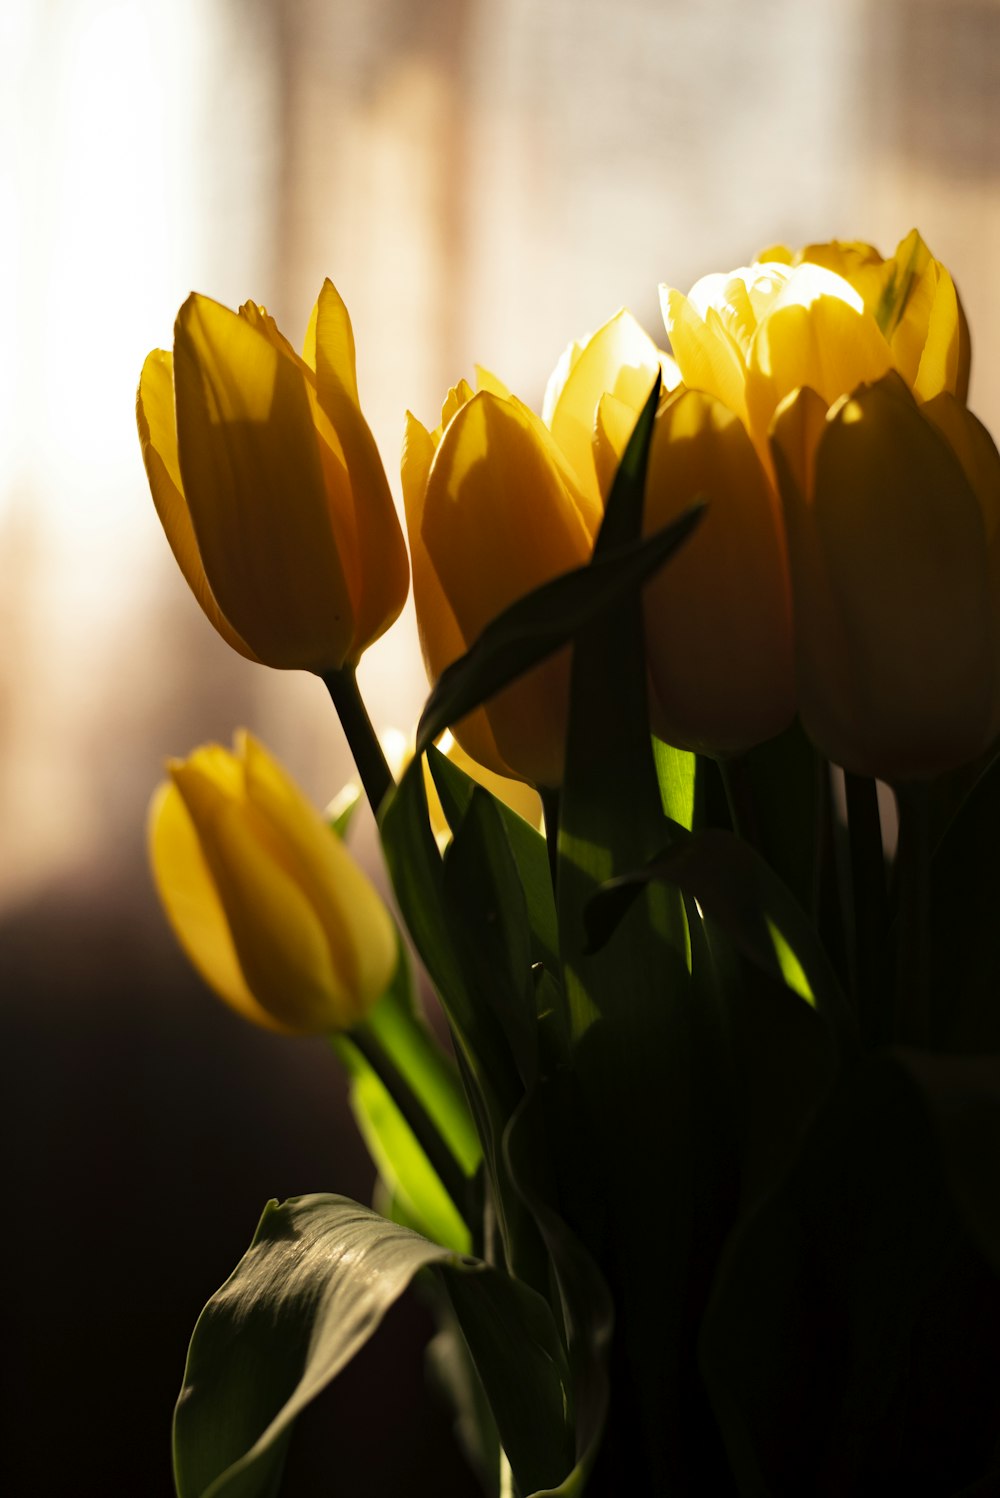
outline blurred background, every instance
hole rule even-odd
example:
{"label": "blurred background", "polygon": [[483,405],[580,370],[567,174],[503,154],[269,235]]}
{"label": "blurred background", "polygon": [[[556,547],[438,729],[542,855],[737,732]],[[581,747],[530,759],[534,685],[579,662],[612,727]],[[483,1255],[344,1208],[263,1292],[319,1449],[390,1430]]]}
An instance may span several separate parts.
{"label": "blurred background", "polygon": [[[446,387],[481,362],[533,403],[568,339],[593,330],[624,302],[658,338],[657,282],[686,287],[705,271],[739,265],[772,241],[869,238],[888,253],[915,223],[956,276],[974,334],[972,406],[994,430],[1000,422],[1000,134],[1000,0],[588,0],[2,0],[0,17],[0,623],[0,1054],[6,1222],[1,1480],[11,1494],[169,1495],[169,1421],[191,1327],[201,1305],[241,1257],[267,1197],[330,1189],[368,1200],[372,1175],[354,1138],[335,1062],[322,1043],[274,1040],[231,1019],[187,970],[156,907],[144,861],[144,810],[165,758],[247,723],[289,766],[321,805],[347,780],[352,766],[322,686],[312,678],[251,667],[219,641],[189,595],[154,518],[134,431],[134,390],[146,351],[170,344],[174,312],[192,288],[229,303],[263,301],[297,344],[324,275],[333,278],[353,314],[362,399],[395,489],[405,408],[434,425]],[[423,1309],[415,1302],[396,1310],[377,1341],[303,1423],[292,1447],[288,1494],[476,1493],[422,1374]],[[426,686],[409,615],[363,661],[361,683],[377,725],[413,726]],[[370,825],[358,828],[366,857],[375,849]]]}

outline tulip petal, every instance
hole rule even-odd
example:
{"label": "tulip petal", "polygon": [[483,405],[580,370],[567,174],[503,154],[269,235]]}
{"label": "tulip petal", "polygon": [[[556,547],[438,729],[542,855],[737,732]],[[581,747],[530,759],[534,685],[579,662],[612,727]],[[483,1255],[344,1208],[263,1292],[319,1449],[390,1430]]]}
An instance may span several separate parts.
{"label": "tulip petal", "polygon": [[614,479],[637,420],[637,412],[631,407],[610,394],[604,394],[597,407],[593,456],[601,494],[604,501],[609,495]]}
{"label": "tulip petal", "polygon": [[989,431],[956,395],[943,391],[922,405],[921,414],[944,436],[961,465],[982,512],[988,542],[992,544],[1000,531],[1000,455]]}
{"label": "tulip petal", "polygon": [[716,329],[709,328],[688,299],[678,292],[666,287],[660,287],[663,317],[672,351],[686,386],[713,395],[737,415],[744,417],[746,412],[745,381],[745,366],[731,340]]}
{"label": "tulip petal", "polygon": [[358,1016],[355,1001],[334,968],[323,927],[299,886],[256,835],[244,806],[230,796],[197,763],[197,755],[186,763],[171,765],[171,774],[193,823],[232,936],[233,945],[248,986],[260,1005],[280,1021],[301,1032],[321,1032],[348,1027]]}
{"label": "tulip petal", "polygon": [[[529,415],[516,402],[500,400],[483,391],[454,416],[433,459],[420,529],[423,541],[466,645],[473,643],[487,623],[517,599],[564,571],[586,562],[592,541],[558,467],[552,462]],[[500,754],[520,775],[538,784],[557,785],[561,774],[568,691],[568,657],[563,652],[493,698],[486,710]]]}
{"label": "tulip petal", "polygon": [[[803,385],[815,390],[829,405],[864,382],[877,380],[892,367],[891,352],[872,315],[835,295],[821,294],[807,302],[791,301],[777,306],[760,325],[751,350],[747,374],[746,398],[751,432],[762,451],[766,451],[768,427],[780,401]],[[798,289],[790,283],[785,292],[794,296]]]}
{"label": "tulip petal", "polygon": [[398,949],[394,925],[381,898],[340,840],[328,827],[286,772],[251,735],[244,733],[237,738],[237,753],[244,766],[247,805],[261,814],[260,829],[275,829],[279,836],[267,838],[267,845],[301,890],[322,925],[338,978],[353,994],[360,1013],[366,1010],[386,990],[396,965]]}
{"label": "tulip petal", "polygon": [[654,430],[647,480],[644,531],[649,535],[670,522],[699,496],[709,504],[699,529],[646,589],[644,601],[648,660],[659,709],[653,723],[673,744],[715,752],[740,751],[783,730],[794,714],[788,580],[776,499],[743,424],[721,400],[700,391],[685,390],[662,406]]}
{"label": "tulip petal", "polygon": [[[408,538],[410,547],[414,602],[422,651],[430,678],[435,682],[445,669],[464,653],[467,646],[426,549],[421,532],[428,478],[436,447],[435,439],[411,413],[407,412],[401,467],[401,477]],[[453,727],[456,738],[473,758],[499,775],[510,777],[513,773],[500,754],[484,710],[478,709]]]}
{"label": "tulip petal", "polygon": [[832,412],[817,450],[814,506],[817,532],[846,639],[861,752],[847,767],[890,779],[929,775],[973,758],[985,748],[992,709],[995,669],[985,530],[979,506],[951,449],[917,408],[880,384],[863,389]]}
{"label": "tulip petal", "polygon": [[249,990],[240,967],[222,904],[200,847],[194,825],[176,785],[169,782],[160,786],[151,803],[148,825],[150,859],[157,891],[172,928],[187,956],[208,985],[242,1017],[264,1027],[286,1033],[289,1028],[261,1007]]}
{"label": "tulip petal", "polygon": [[353,639],[351,600],[327,511],[327,497],[307,387],[301,369],[248,321],[207,298],[192,295],[179,312],[175,333],[175,382],[180,466],[185,492],[206,575],[227,618],[267,665],[325,670],[342,667]]}
{"label": "tulip petal", "polygon": [[[319,295],[314,325],[316,388],[319,404],[336,432],[350,483],[332,497],[336,509],[331,517],[341,543],[341,555],[351,594],[354,617],[354,633],[347,659],[354,665],[368,645],[398,617],[408,593],[409,569],[402,534],[379,453],[358,400],[354,338],[347,308],[332,283],[326,279]],[[345,513],[341,496],[346,493],[351,513]]]}
{"label": "tulip petal", "polygon": [[154,349],[144,362],[137,394],[136,412],[142,455],[156,511],[181,573],[210,622],[231,647],[250,660],[257,660],[252,650],[231,626],[219,607],[206,577],[181,483],[174,409],[173,360],[169,352]]}
{"label": "tulip petal", "polygon": [[826,560],[817,531],[814,504],[814,473],[816,448],[826,429],[827,404],[817,393],[804,386],[780,404],[771,426],[771,446],[784,515],[793,603],[796,688],[799,715],[810,733],[836,763],[850,762],[860,731],[855,723],[847,641],[842,617],[833,595]]}
{"label": "tulip petal", "polygon": [[593,444],[598,404],[603,394],[609,393],[639,414],[659,371],[659,351],[632,315],[622,309],[587,340],[574,360],[552,409],[548,424],[556,443],[568,461],[579,486],[595,499],[600,497],[593,452]]}

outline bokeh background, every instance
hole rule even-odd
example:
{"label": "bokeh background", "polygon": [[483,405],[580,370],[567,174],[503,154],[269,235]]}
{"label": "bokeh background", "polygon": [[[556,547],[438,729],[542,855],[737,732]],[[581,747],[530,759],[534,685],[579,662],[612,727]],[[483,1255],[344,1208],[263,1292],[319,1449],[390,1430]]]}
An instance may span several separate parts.
{"label": "bokeh background", "polygon": [[[195,287],[227,303],[262,300],[297,342],[324,275],[333,277],[354,316],[362,397],[394,485],[405,408],[432,424],[445,388],[479,361],[533,402],[563,347],[627,303],[657,337],[657,282],[686,287],[705,271],[741,264],[766,243],[861,236],[889,251],[914,223],[955,274],[974,330],[973,408],[995,429],[1000,422],[1000,131],[1000,0],[368,0],[4,0],[0,8],[0,805],[0,1051],[4,1192],[0,1480],[9,1494],[169,1495],[169,1418],[195,1314],[244,1251],[266,1198],[325,1188],[368,1199],[372,1176],[354,1139],[335,1062],[321,1042],[280,1041],[240,1026],[199,987],[164,929],[145,869],[143,813],[165,757],[249,724],[323,803],[347,780],[351,763],[320,683],[249,666],[212,634],[175,570],[148,497],[133,422],[134,387],[147,349],[169,343],[175,308]],[[304,1421],[292,1449],[288,1494],[472,1494],[477,1490],[422,1379],[423,1309],[405,1304],[342,1382]],[[409,615],[363,661],[361,683],[378,724],[411,727],[426,687]],[[375,855],[371,824],[358,828],[364,856]]]}

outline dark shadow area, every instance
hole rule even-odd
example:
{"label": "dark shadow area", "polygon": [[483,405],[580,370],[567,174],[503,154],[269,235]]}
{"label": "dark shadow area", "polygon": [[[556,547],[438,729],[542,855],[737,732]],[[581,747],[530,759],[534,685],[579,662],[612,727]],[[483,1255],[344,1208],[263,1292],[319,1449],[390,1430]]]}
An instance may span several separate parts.
{"label": "dark shadow area", "polygon": [[[202,1305],[244,1254],[266,1200],[327,1189],[369,1202],[373,1176],[347,1108],[343,1078],[325,1042],[275,1038],[237,1021],[203,989],[160,921],[142,869],[120,887],[50,894],[0,925],[0,1071],[4,1162],[3,1385],[4,1437],[0,1451],[0,1486],[18,1498],[100,1494],[107,1498],[170,1498],[170,1420],[191,1331]],[[451,1438],[449,1417],[427,1391],[422,1348],[431,1326],[412,1297],[395,1311],[375,1341],[300,1423],[282,1496],[427,1494],[471,1498],[478,1490]]]}

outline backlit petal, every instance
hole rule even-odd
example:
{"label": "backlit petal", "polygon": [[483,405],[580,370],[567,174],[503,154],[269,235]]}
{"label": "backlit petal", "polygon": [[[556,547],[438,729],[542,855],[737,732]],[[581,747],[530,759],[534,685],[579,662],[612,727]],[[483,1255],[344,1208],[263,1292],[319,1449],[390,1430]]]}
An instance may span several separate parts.
{"label": "backlit petal", "polygon": [[323,670],[342,666],[354,636],[350,600],[328,515],[326,492],[306,385],[301,370],[248,321],[204,297],[191,296],[181,309],[175,331],[175,380],[180,472],[205,572],[225,616],[267,664]]}
{"label": "backlit petal", "polygon": [[157,891],[172,928],[187,956],[209,986],[242,1016],[264,1027],[285,1032],[286,1028],[254,999],[243,976],[223,908],[199,844],[192,820],[176,786],[169,782],[159,787],[151,804],[148,822],[149,853]]}
{"label": "backlit petal", "polygon": [[254,653],[231,626],[219,607],[206,578],[180,478],[174,406],[172,353],[154,349],[144,362],[137,394],[136,413],[143,459],[156,511],[182,575],[211,623],[230,646],[249,659],[256,660]]}

